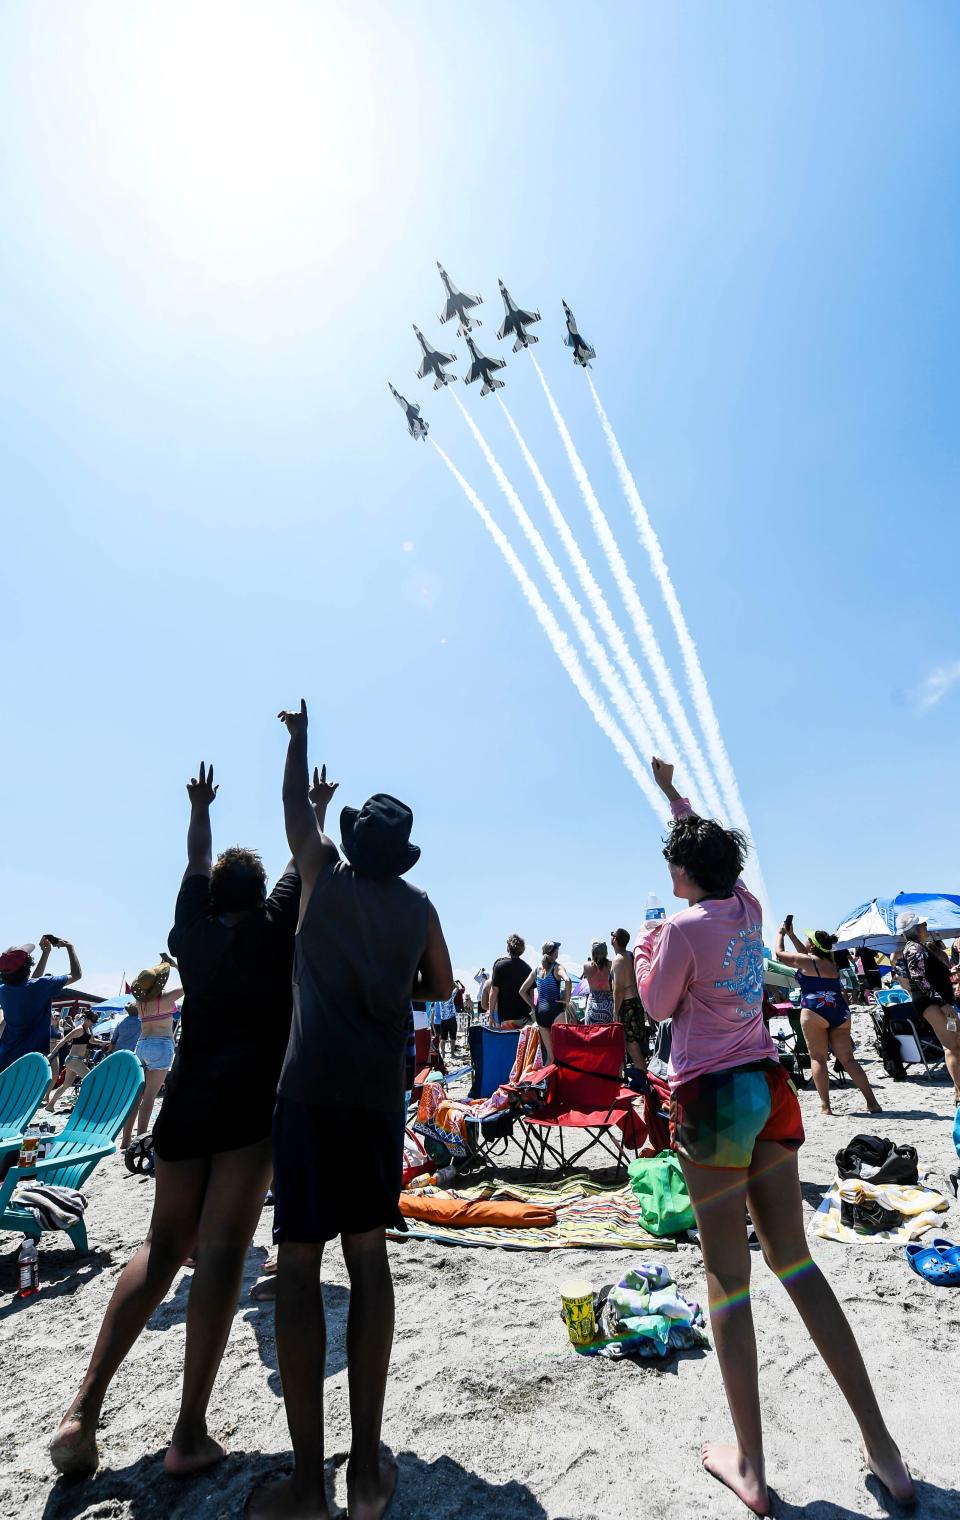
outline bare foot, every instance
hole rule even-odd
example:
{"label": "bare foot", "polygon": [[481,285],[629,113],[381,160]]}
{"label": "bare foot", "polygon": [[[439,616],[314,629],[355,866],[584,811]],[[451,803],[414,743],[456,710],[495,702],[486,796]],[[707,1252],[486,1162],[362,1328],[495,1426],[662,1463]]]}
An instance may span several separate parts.
{"label": "bare foot", "polygon": [[821,1116],[832,1117],[836,1116],[834,1112],[831,1108],[821,1108],[819,1112]]}
{"label": "bare foot", "polygon": [[227,1454],[225,1447],[205,1433],[197,1442],[178,1441],[175,1432],[164,1458],[164,1469],[171,1476],[186,1477],[209,1468],[225,1458]]}
{"label": "bare foot", "polygon": [[864,1457],[868,1467],[889,1492],[893,1498],[902,1504],[910,1505],[914,1503],[916,1498],[913,1481],[897,1447],[891,1441],[889,1451],[882,1459],[878,1454],[873,1455],[864,1445]]}
{"label": "bare foot", "polygon": [[71,1411],[64,1417],[49,1447],[50,1456],[54,1467],[60,1474],[77,1476],[96,1472],[100,1459],[96,1439],[96,1419],[92,1423],[84,1421],[79,1414]]}
{"label": "bare foot", "polygon": [[245,1520],[335,1520],[328,1506],[324,1492],[308,1494],[295,1486],[295,1480],[291,1478],[256,1489],[247,1502],[244,1513]]}
{"label": "bare foot", "polygon": [[740,1453],[736,1445],[708,1442],[701,1449],[701,1461],[704,1469],[726,1486],[752,1511],[759,1516],[768,1516],[771,1512],[769,1496],[764,1473],[755,1469]]}
{"label": "bare foot", "polygon": [[381,1520],[387,1511],[395,1494],[398,1477],[397,1463],[390,1457],[381,1455],[377,1472],[369,1475],[353,1474],[348,1462],[347,1475],[348,1520]]}

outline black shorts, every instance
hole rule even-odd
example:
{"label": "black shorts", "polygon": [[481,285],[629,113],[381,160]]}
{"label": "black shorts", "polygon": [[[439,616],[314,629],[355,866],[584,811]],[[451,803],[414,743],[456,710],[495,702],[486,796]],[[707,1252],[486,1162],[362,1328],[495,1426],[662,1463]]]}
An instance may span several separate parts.
{"label": "black shorts", "polygon": [[397,1203],[401,1192],[405,1114],[352,1107],[302,1104],[279,1095],[274,1115],[274,1243],[322,1244],[342,1234],[361,1234],[380,1228],[407,1229]]}
{"label": "black shorts", "polygon": [[457,1035],[458,1022],[455,1016],[451,1018],[441,1020],[437,1026],[439,1033],[439,1038],[444,1039],[455,1040]]}

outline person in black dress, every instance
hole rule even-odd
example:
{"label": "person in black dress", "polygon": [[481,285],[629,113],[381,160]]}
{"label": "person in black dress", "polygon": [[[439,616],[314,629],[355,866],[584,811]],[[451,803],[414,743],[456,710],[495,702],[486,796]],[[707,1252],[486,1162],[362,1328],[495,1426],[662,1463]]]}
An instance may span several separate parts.
{"label": "person in black dress", "polygon": [[[218,789],[202,763],[198,777],[188,784],[191,812],[187,841],[188,859],[168,945],[178,964],[184,990],[180,1044],[154,1134],[156,1193],[148,1238],[126,1266],[114,1290],[85,1377],[50,1446],[54,1466],[63,1473],[90,1472],[99,1464],[95,1430],[108,1384],[185,1261],[195,1252],[197,1261],[187,1308],[185,1364],[180,1412],[164,1462],[168,1473],[184,1476],[214,1464],[226,1451],[206,1431],[206,1411],[238,1299],[244,1261],[270,1180],[272,1111],[291,1022],[293,947],[300,901],[300,879],[292,860],[269,897],[263,865],[256,853],[234,846],[213,863],[209,810]],[[323,773],[309,792],[321,825],[334,787]]]}

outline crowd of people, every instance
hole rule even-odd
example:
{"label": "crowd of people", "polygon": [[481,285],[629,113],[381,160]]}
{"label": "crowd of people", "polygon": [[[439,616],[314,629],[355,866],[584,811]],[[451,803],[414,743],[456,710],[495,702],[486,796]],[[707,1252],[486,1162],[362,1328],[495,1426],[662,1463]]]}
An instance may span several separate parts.
{"label": "crowd of people", "polygon": [[[459,1013],[472,1014],[472,999],[455,977],[437,911],[425,893],[403,879],[418,860],[410,808],[384,792],[340,813],[340,849],[326,832],[326,815],[337,788],[322,769],[308,770],[306,706],[279,714],[288,735],[281,799],[291,860],[271,891],[258,853],[234,846],[215,857],[210,816],[219,789],[205,763],[188,785],[187,860],[165,956],[133,981],[134,1005],[115,1029],[108,1048],[134,1050],[145,1071],[143,1095],[123,1135],[147,1134],[161,1086],[164,1099],[152,1132],[156,1186],[149,1233],[118,1279],[84,1375],[50,1446],[60,1473],[92,1473],[98,1466],[97,1428],[109,1383],[184,1263],[193,1262],[180,1407],[165,1458],[167,1472],[187,1477],[226,1455],[206,1426],[206,1411],[237,1303],[244,1261],[268,1189],[272,1187],[277,1255],[276,1340],[294,1461],[293,1476],[250,1496],[250,1520],[329,1516],[324,1483],[323,1396],[326,1335],[320,1283],[324,1247],[339,1236],[351,1286],[347,1344],[352,1442],[346,1475],[351,1520],[380,1520],[397,1478],[379,1443],[394,1325],[393,1290],[384,1232],[398,1223],[411,1003],[432,1003],[437,1037],[454,1053]],[[744,1217],[747,1205],[768,1266],[780,1279],[861,1428],[866,1462],[898,1501],[912,1498],[912,1481],[883,1418],[852,1329],[807,1248],[797,1167],[804,1133],[797,1093],[763,1019],[764,955],[760,905],[741,880],[747,844],[739,833],[695,814],[673,784],[673,766],[655,758],[651,767],[674,818],[663,851],[680,912],[594,942],[577,978],[587,1026],[622,1022],[629,1062],[642,1069],[649,1057],[651,1030],[670,1026],[671,1133],[698,1221],[715,1343],[737,1439],[703,1447],[702,1464],[758,1514],[769,1513]],[[50,1051],[77,1076],[95,1042],[88,1013],[52,1038],[51,1003],[81,972],[73,946],[47,934],[36,967],[30,945],[0,956],[0,1068],[30,1049]],[[880,1105],[852,1050],[850,1015],[830,935],[818,930],[799,939],[788,916],[777,935],[776,957],[798,974],[803,1026],[822,1109],[829,1113],[828,1055],[836,1056],[873,1112]],[[556,1021],[572,1019],[574,982],[555,940],[544,941],[538,965],[528,964],[524,939],[512,934],[479,993],[481,1012],[501,1028],[535,1021],[548,1060]],[[904,921],[896,970],[941,1041],[956,1084],[958,1047],[951,975],[920,921]],[[47,958],[61,946],[70,958],[67,976],[47,975]],[[177,1051],[172,1016],[182,1004]],[[348,1135],[350,1169],[339,1162]],[[166,990],[173,969],[182,986]]]}

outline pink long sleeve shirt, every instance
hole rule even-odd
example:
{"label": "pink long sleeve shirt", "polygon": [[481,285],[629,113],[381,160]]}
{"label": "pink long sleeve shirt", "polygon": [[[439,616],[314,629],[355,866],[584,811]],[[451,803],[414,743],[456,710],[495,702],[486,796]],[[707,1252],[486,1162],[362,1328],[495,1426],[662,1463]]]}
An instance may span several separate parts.
{"label": "pink long sleeve shirt", "polygon": [[[662,928],[640,933],[634,952],[638,988],[646,1011],[657,1021],[673,1019],[668,1079],[672,1088],[703,1073],[737,1067],[778,1054],[762,1018],[764,967],[761,908],[758,901],[739,880],[731,897],[705,900],[674,914]],[[686,798],[670,804],[675,818],[692,811]]]}

